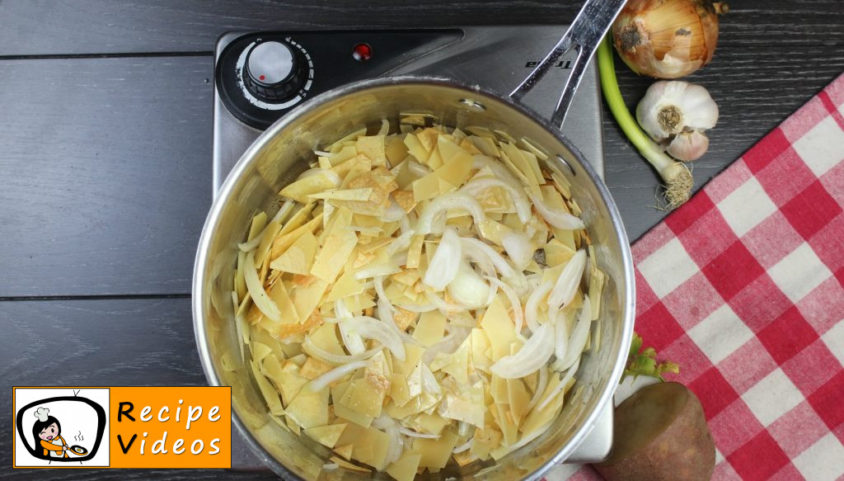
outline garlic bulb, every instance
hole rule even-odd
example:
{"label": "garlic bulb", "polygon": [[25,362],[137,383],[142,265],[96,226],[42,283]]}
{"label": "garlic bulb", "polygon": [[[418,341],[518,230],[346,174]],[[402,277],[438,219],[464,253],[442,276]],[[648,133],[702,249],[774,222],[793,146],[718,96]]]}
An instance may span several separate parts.
{"label": "garlic bulb", "polygon": [[671,141],[665,151],[674,158],[686,162],[695,160],[701,157],[707,151],[709,144],[709,140],[707,136],[701,132],[695,130],[688,132],[681,132]]}
{"label": "garlic bulb", "polygon": [[670,155],[679,160],[686,161],[695,160],[704,154],[708,148],[709,142],[704,132],[716,125],[719,113],[717,105],[704,87],[682,81],[658,81],[651,85],[637,107],[636,114],[638,123],[647,134],[662,145]]}

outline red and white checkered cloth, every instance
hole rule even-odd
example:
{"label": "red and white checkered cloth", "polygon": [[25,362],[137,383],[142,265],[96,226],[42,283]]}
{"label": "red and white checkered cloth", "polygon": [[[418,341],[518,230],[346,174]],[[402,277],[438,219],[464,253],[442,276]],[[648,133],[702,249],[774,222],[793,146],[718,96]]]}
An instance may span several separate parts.
{"label": "red and white checkered cloth", "polygon": [[[654,346],[661,358],[673,360],[682,366],[680,374],[669,378],[686,384],[701,400],[716,447],[715,480],[844,480],[844,242],[844,78],[843,74],[709,183],[689,201],[635,243],[633,251],[636,266],[637,300],[636,330],[643,337],[645,346]],[[549,473],[547,479],[601,480],[591,468],[562,466]]]}

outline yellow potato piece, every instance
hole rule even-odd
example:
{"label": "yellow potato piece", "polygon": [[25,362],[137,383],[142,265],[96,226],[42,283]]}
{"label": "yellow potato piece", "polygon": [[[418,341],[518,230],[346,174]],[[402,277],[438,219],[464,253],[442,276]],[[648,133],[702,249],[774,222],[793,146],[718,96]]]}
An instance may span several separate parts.
{"label": "yellow potato piece", "polygon": [[326,191],[309,195],[309,199],[333,200],[338,201],[368,201],[373,193],[373,188],[356,188],[354,189],[342,189]]}
{"label": "yellow potato piece", "polygon": [[345,352],[342,346],[337,329],[335,324],[326,323],[312,330],[309,335],[310,341],[319,348],[334,354],[340,355],[345,354]]}
{"label": "yellow potato piece", "polygon": [[317,241],[311,232],[304,232],[282,255],[276,258],[270,263],[270,267],[275,270],[298,274],[308,274],[313,264],[315,254],[318,248]]}
{"label": "yellow potato piece", "polygon": [[328,282],[321,279],[314,279],[308,286],[296,286],[293,290],[291,297],[300,321],[300,323],[305,322],[313,313],[328,286]]}
{"label": "yellow potato piece", "polygon": [[421,178],[416,180],[411,184],[413,192],[414,200],[416,203],[434,198],[440,194],[440,178],[433,172]]}
{"label": "yellow potato piece", "polygon": [[527,412],[527,407],[531,397],[521,379],[507,379],[508,398],[510,410],[510,413],[515,424],[519,425]]}
{"label": "yellow potato piece", "polygon": [[287,233],[277,235],[273,241],[270,250],[269,259],[272,260],[278,257],[287,249],[301,236],[306,232],[314,233],[318,228],[322,226],[323,218],[323,214],[321,213],[301,226]]}
{"label": "yellow potato piece", "polygon": [[300,375],[307,379],[312,380],[331,370],[334,366],[327,364],[312,357],[308,357],[305,363],[301,366]]}
{"label": "yellow potato piece", "polygon": [[426,439],[420,438],[414,439],[412,451],[418,452],[421,456],[419,463],[419,467],[427,468],[432,472],[437,472],[445,467],[458,440],[457,434],[450,430],[447,430],[442,433],[439,439]]}
{"label": "yellow potato piece", "polygon": [[516,340],[515,331],[515,326],[509,315],[501,298],[501,295],[497,295],[484,314],[480,323],[483,330],[490,342],[493,358],[496,361],[501,358],[510,354],[510,346],[512,342]]}
{"label": "yellow potato piece", "polygon": [[318,391],[313,391],[306,385],[300,391],[293,400],[287,407],[286,412],[287,416],[304,429],[327,424],[329,419],[328,404],[329,392],[328,388],[324,388]]}
{"label": "yellow potato piece", "polygon": [[471,454],[481,459],[487,459],[490,452],[501,444],[502,436],[501,432],[490,424],[488,424],[482,429],[476,430],[470,450]]}
{"label": "yellow potato piece", "polygon": [[266,403],[271,413],[276,414],[284,414],[284,409],[279,398],[279,394],[269,381],[264,376],[258,367],[256,362],[252,361],[250,364],[253,376]]}
{"label": "yellow potato piece", "polygon": [[357,153],[365,156],[371,160],[373,164],[371,165],[383,165],[386,158],[386,154],[385,135],[377,135],[375,136],[362,136],[357,138],[356,145]]}
{"label": "yellow potato piece", "polygon": [[372,418],[376,418],[381,415],[384,396],[384,391],[376,389],[364,378],[360,378],[352,381],[340,399],[335,401],[335,406],[340,405],[348,409]]}
{"label": "yellow potato piece", "polygon": [[484,390],[482,381],[477,381],[471,388],[459,393],[445,395],[439,410],[442,417],[453,419],[471,424],[479,428],[483,428],[485,421],[485,415],[486,407],[484,403]]}
{"label": "yellow potato piece", "polygon": [[334,452],[346,459],[351,459],[353,448],[353,444],[345,444],[345,445],[334,448]]}
{"label": "yellow potato piece", "polygon": [[424,345],[428,347],[442,339],[446,322],[445,316],[438,311],[431,311],[422,313],[414,331],[413,337]]}
{"label": "yellow potato piece", "polygon": [[420,264],[425,235],[414,235],[411,239],[410,245],[408,249],[408,256],[406,266],[409,269],[419,269]]}
{"label": "yellow potato piece", "polygon": [[430,154],[430,150],[425,148],[425,147],[420,141],[417,135],[411,133],[405,136],[403,142],[407,148],[408,154],[415,158],[416,161],[422,163],[427,163],[427,160]]}
{"label": "yellow potato piece", "polygon": [[329,293],[323,300],[327,302],[333,302],[340,299],[360,294],[364,291],[364,284],[355,278],[354,271],[348,270],[341,275],[333,285]]}
{"label": "yellow potato piece", "polygon": [[329,459],[335,464],[344,469],[356,472],[366,473],[370,473],[372,470],[357,465],[346,461],[336,456],[333,456]]}
{"label": "yellow potato piece", "polygon": [[416,430],[416,431],[431,434],[440,434],[445,427],[450,424],[451,421],[440,416],[433,414],[422,413],[416,416],[415,416],[409,420],[409,426]]}
{"label": "yellow potato piece", "polygon": [[303,387],[309,380],[299,375],[299,366],[291,362],[287,362],[282,365],[276,357],[269,357],[264,359],[262,366],[263,372],[273,383],[281,394],[284,405],[289,405]]}
{"label": "yellow potato piece", "polygon": [[276,282],[268,293],[271,300],[276,303],[281,314],[281,320],[282,324],[289,324],[298,323],[300,320],[294,304],[289,295],[283,282]]}
{"label": "yellow potato piece", "polygon": [[337,424],[313,427],[305,430],[305,434],[321,444],[329,448],[333,448],[348,424],[342,423],[344,424]]}
{"label": "yellow potato piece", "polygon": [[411,212],[416,205],[416,201],[413,192],[404,190],[398,190],[393,192],[393,197],[397,204],[407,213]]}
{"label": "yellow potato piece", "polygon": [[408,147],[404,144],[402,136],[396,135],[388,135],[385,140],[385,155],[387,159],[392,166],[397,166],[403,161],[408,154]]}
{"label": "yellow potato piece", "polygon": [[298,202],[305,203],[309,202],[309,195],[325,191],[336,187],[332,176],[324,171],[318,171],[313,174],[297,180],[283,188],[280,192],[281,196],[295,200]]}
{"label": "yellow potato piece", "polygon": [[405,452],[399,459],[387,467],[386,472],[397,481],[413,481],[417,473],[421,458],[421,454],[410,452]]}
{"label": "yellow potato piece", "polygon": [[514,421],[510,412],[506,404],[495,404],[490,411],[498,426],[502,433],[504,445],[512,445],[518,440],[518,427]]}
{"label": "yellow potato piece", "polygon": [[349,424],[338,441],[339,445],[353,444],[352,459],[366,464],[373,467],[378,470],[383,471],[386,466],[386,458],[390,445],[391,437],[379,429],[362,427],[354,424]]}

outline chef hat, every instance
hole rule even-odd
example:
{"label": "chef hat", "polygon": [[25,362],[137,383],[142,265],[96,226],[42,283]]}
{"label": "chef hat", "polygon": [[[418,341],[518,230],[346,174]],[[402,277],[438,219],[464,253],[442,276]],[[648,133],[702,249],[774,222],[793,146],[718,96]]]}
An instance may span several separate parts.
{"label": "chef hat", "polygon": [[36,416],[40,422],[44,422],[47,421],[49,414],[49,408],[44,407],[40,407],[36,410],[35,414],[35,418]]}

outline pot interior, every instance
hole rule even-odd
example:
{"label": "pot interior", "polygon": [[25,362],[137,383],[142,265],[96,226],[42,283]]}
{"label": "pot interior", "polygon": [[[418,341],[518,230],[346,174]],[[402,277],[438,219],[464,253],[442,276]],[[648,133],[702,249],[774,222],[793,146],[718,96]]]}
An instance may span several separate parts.
{"label": "pot interior", "polygon": [[[328,480],[372,479],[371,475],[341,470],[323,470],[331,451],[304,436],[300,437],[280,427],[270,414],[254,380],[249,365],[242,362],[236,332],[231,294],[238,242],[242,242],[255,211],[266,210],[271,217],[278,205],[277,192],[301,173],[313,159],[314,151],[365,125],[376,131],[385,117],[395,131],[400,114],[414,112],[451,127],[481,126],[530,143],[549,155],[544,166],[565,176],[571,183],[573,197],[582,209],[600,269],[608,275],[598,321],[593,323],[593,348],[583,357],[576,381],[555,424],[542,436],[495,463],[473,463],[462,468],[450,465],[440,473],[423,475],[419,479],[473,478],[510,480],[541,475],[552,464],[567,458],[592,428],[599,411],[609,401],[622,372],[633,328],[633,277],[628,242],[616,210],[604,186],[581,156],[551,127],[527,111],[488,92],[460,87],[445,80],[397,78],[356,83],[321,95],[275,123],[244,154],[225,183],[206,221],[198,252],[193,287],[195,329],[204,368],[211,384],[231,385],[235,417],[256,453],[279,475]],[[376,474],[375,479],[391,479],[385,474]]]}

